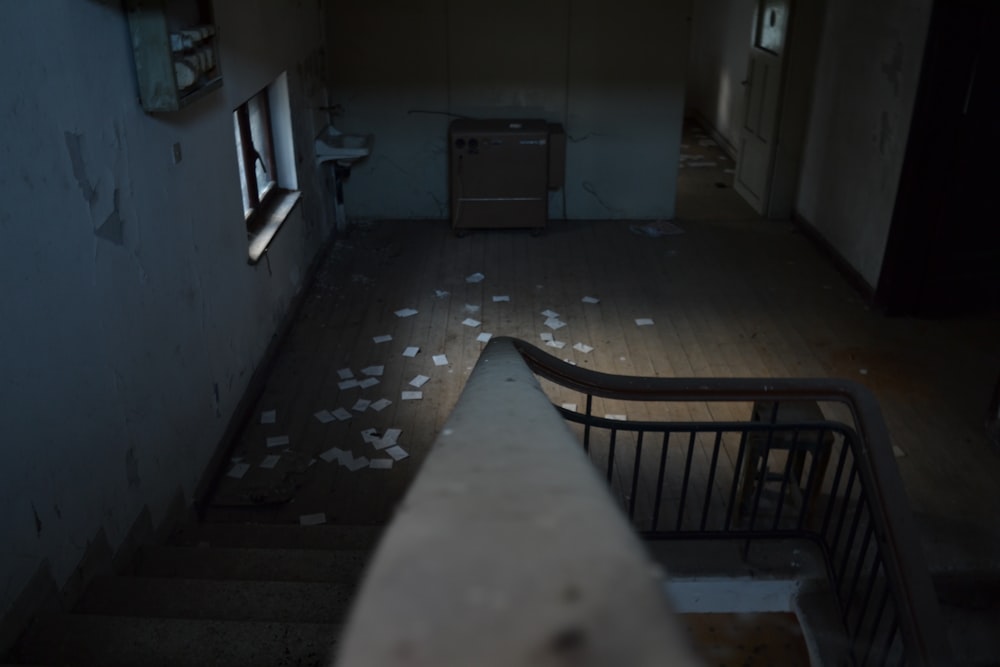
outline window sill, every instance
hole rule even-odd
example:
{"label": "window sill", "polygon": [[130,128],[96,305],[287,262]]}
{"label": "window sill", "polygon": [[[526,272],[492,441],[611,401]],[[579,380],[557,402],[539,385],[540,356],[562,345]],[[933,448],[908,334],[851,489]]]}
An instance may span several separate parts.
{"label": "window sill", "polygon": [[271,241],[290,214],[301,197],[301,191],[282,190],[269,199],[268,203],[255,217],[254,223],[249,234],[249,242],[248,263],[252,265],[257,263],[267,250]]}

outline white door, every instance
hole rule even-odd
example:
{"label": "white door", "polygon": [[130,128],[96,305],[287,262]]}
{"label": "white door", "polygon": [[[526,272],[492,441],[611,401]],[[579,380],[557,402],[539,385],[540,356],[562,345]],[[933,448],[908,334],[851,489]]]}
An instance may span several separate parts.
{"label": "white door", "polygon": [[759,0],[754,22],[753,37],[748,63],[742,119],[734,181],[734,188],[762,215],[766,215],[774,165],[782,87],[783,55],[790,10],[790,0]]}

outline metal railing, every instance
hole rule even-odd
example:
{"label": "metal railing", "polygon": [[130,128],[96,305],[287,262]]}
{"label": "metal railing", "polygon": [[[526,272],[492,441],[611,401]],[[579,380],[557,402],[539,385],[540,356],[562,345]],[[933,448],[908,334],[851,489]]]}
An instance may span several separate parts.
{"label": "metal railing", "polygon": [[[639,534],[648,539],[745,539],[745,551],[757,540],[802,539],[815,543],[822,556],[843,624],[848,660],[853,664],[943,665],[951,661],[938,605],[878,404],[872,394],[857,383],[828,379],[751,379],[630,377],[596,372],[568,364],[519,339],[495,339],[498,344],[513,345],[535,375],[552,384],[546,390],[561,415],[571,424]],[[634,414],[599,414],[612,409]],[[583,405],[563,402],[574,395]]]}

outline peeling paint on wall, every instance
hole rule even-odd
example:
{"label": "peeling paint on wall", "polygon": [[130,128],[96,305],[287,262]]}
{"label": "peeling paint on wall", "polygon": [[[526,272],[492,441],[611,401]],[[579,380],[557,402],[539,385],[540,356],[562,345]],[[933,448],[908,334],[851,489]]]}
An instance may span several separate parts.
{"label": "peeling paint on wall", "polygon": [[108,215],[100,226],[95,230],[95,234],[100,238],[110,241],[118,245],[123,245],[124,241],[123,226],[123,221],[120,216],[120,192],[119,188],[115,188],[113,194],[113,207],[112,212]]}
{"label": "peeling paint on wall", "polygon": [[89,181],[86,172],[85,164],[82,154],[82,145],[83,135],[74,133],[68,131],[64,133],[67,148],[71,162],[73,174],[82,193],[84,199],[88,204],[93,202],[96,195],[96,191]]}

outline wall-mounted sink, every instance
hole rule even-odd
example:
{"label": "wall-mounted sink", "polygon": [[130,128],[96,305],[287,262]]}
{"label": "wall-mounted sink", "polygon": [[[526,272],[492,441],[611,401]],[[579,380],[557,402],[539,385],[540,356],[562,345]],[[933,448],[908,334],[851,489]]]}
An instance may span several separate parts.
{"label": "wall-mounted sink", "polygon": [[331,161],[335,161],[342,166],[350,166],[369,155],[374,139],[372,134],[344,134],[331,125],[325,128],[316,139],[314,143],[317,163],[320,164]]}

